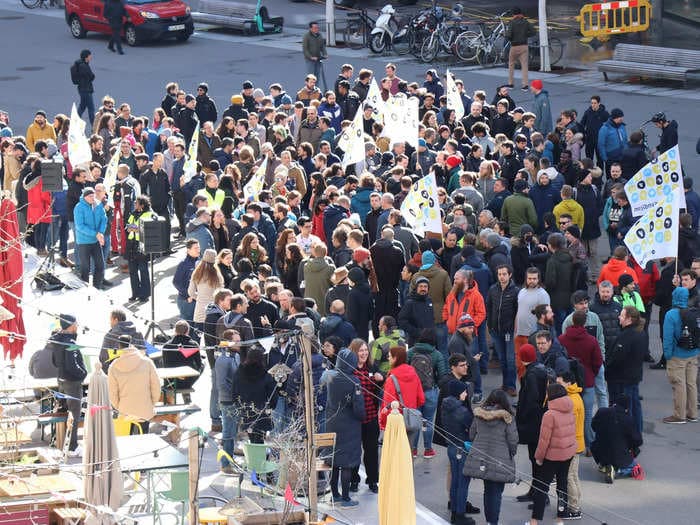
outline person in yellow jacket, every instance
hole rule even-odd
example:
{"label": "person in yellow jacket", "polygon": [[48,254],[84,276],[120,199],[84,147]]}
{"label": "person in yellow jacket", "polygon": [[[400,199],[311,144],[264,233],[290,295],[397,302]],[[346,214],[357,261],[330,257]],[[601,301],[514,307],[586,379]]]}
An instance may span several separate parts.
{"label": "person in yellow jacket", "polygon": [[581,396],[582,388],[577,385],[574,375],[571,371],[567,370],[562,373],[558,373],[557,382],[564,386],[573,403],[573,412],[575,417],[576,439],[577,448],[576,453],[573,457],[570,464],[567,478],[568,508],[558,508],[557,517],[560,519],[579,519],[581,516],[580,504],[581,498],[581,485],[579,477],[579,455],[585,451],[584,428],[584,421],[585,417],[584,406]]}
{"label": "person in yellow jacket", "polygon": [[150,199],[144,195],[140,195],[135,200],[133,213],[128,217],[126,226],[127,238],[127,255],[129,270],[131,289],[132,296],[128,300],[133,301],[146,302],[149,298],[151,294],[151,286],[148,268],[148,256],[141,251],[139,244],[140,239],[139,228],[139,223],[142,219],[146,220],[154,216],[150,206]]}
{"label": "person in yellow jacket", "polygon": [[51,139],[56,143],[56,133],[54,127],[47,122],[46,114],[42,109],[36,112],[33,123],[28,127],[25,141],[30,153],[35,153],[35,145],[37,141],[42,140]]}
{"label": "person in yellow jacket", "polygon": [[583,232],[585,218],[584,217],[584,211],[582,206],[574,200],[574,191],[572,187],[568,185],[564,185],[560,191],[561,201],[552,209],[558,224],[561,214],[569,214],[572,218],[573,223],[579,226],[579,227]]}
{"label": "person in yellow jacket", "polygon": [[218,189],[219,181],[217,175],[214,173],[210,173],[205,176],[205,187],[197,192],[197,195],[204,196],[207,200],[207,208],[221,209],[225,199],[226,195],[223,190]]}

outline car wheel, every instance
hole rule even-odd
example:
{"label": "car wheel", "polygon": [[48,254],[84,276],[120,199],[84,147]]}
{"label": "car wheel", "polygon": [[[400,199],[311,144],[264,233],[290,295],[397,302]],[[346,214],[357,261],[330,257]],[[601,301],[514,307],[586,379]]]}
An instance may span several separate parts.
{"label": "car wheel", "polygon": [[179,42],[185,42],[189,39],[191,35],[187,33],[183,33],[176,36],[176,41]]}
{"label": "car wheel", "polygon": [[125,40],[128,45],[133,47],[137,45],[138,41],[135,27],[130,24],[125,27]]}
{"label": "car wheel", "polygon": [[74,38],[79,39],[85,38],[87,33],[84,28],[80,20],[77,15],[71,16],[69,25],[71,34]]}

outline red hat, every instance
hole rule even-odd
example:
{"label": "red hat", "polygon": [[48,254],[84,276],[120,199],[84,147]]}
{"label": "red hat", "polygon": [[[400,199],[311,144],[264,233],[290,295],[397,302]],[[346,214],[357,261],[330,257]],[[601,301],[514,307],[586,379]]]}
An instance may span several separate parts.
{"label": "red hat", "polygon": [[448,165],[450,169],[452,169],[461,164],[462,160],[459,155],[450,155],[446,160],[446,164]]}
{"label": "red hat", "polygon": [[468,314],[463,314],[459,319],[457,323],[457,329],[463,328],[466,327],[474,327],[475,325],[473,318]]}
{"label": "red hat", "polygon": [[530,86],[535,89],[540,90],[543,88],[543,83],[541,79],[536,79],[531,82]]}
{"label": "red hat", "polygon": [[526,343],[520,347],[519,352],[520,360],[524,363],[532,363],[537,361],[536,352],[534,346]]}

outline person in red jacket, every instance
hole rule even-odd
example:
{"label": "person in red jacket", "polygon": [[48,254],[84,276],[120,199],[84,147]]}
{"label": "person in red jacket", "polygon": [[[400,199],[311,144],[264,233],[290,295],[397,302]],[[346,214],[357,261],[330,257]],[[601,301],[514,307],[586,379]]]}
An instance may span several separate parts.
{"label": "person in red jacket", "polygon": [[568,356],[577,359],[583,367],[584,373],[584,381],[582,397],[584,402],[585,416],[584,426],[585,442],[588,456],[591,442],[595,438],[591,427],[592,415],[595,402],[595,378],[603,363],[602,353],[596,338],[589,334],[585,327],[586,319],[586,311],[575,311],[572,316],[572,323],[558,339],[567,352]]}
{"label": "person in red jacket", "polygon": [[631,255],[628,262],[638,278],[639,292],[645,307],[645,311],[643,314],[645,321],[644,330],[647,331],[650,320],[656,291],[656,284],[660,279],[660,273],[655,261],[649,261],[643,269]]}
{"label": "person in red jacket", "polygon": [[619,277],[623,274],[627,274],[631,276],[635,283],[639,283],[637,273],[628,265],[628,258],[629,254],[627,249],[623,246],[619,246],[614,249],[612,257],[601,269],[597,282],[597,285],[606,280],[610,281],[617,289]]}
{"label": "person in red jacket", "polygon": [[[27,191],[28,200],[27,213],[27,226],[33,230],[33,245],[37,250],[37,255],[44,257],[48,254],[47,248],[49,244],[47,237],[49,227],[52,221],[51,202],[51,193],[43,190],[42,186],[41,171],[41,160],[37,158],[31,163],[31,172],[23,180],[24,187]],[[38,141],[37,144],[44,142]]]}
{"label": "person in red jacket", "polygon": [[451,336],[456,331],[458,322],[462,315],[467,314],[471,317],[475,325],[475,336],[476,334],[476,327],[480,326],[486,317],[485,303],[474,278],[474,273],[469,270],[460,270],[455,273],[453,285],[452,289],[446,298],[442,313],[442,318],[446,323],[448,332]]}
{"label": "person in red jacket", "polygon": [[[407,364],[407,350],[403,347],[396,346],[389,349],[389,362],[391,367],[384,383],[384,393],[379,418],[380,431],[385,429],[387,417],[391,409],[390,405],[395,400],[400,402],[392,376],[396,378],[399,384],[403,401],[402,407],[417,409],[421,407],[425,404],[425,397],[421,382],[415,370],[411,365]],[[412,442],[410,434],[408,442]]]}

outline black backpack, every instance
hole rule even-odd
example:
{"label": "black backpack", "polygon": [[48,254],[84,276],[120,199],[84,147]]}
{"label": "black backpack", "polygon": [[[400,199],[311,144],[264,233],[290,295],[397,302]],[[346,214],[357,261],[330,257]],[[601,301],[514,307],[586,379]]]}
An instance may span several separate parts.
{"label": "black backpack", "polygon": [[80,82],[80,78],[78,69],[79,63],[77,60],[70,68],[70,72],[71,80],[74,85],[78,85]]}
{"label": "black backpack", "polygon": [[680,309],[681,330],[681,334],[678,340],[678,346],[683,349],[691,350],[700,347],[700,308],[696,307]]}
{"label": "black backpack", "polygon": [[416,351],[411,359],[410,364],[415,370],[421,382],[424,391],[433,389],[435,385],[434,373],[432,359],[430,355],[423,354]]}

